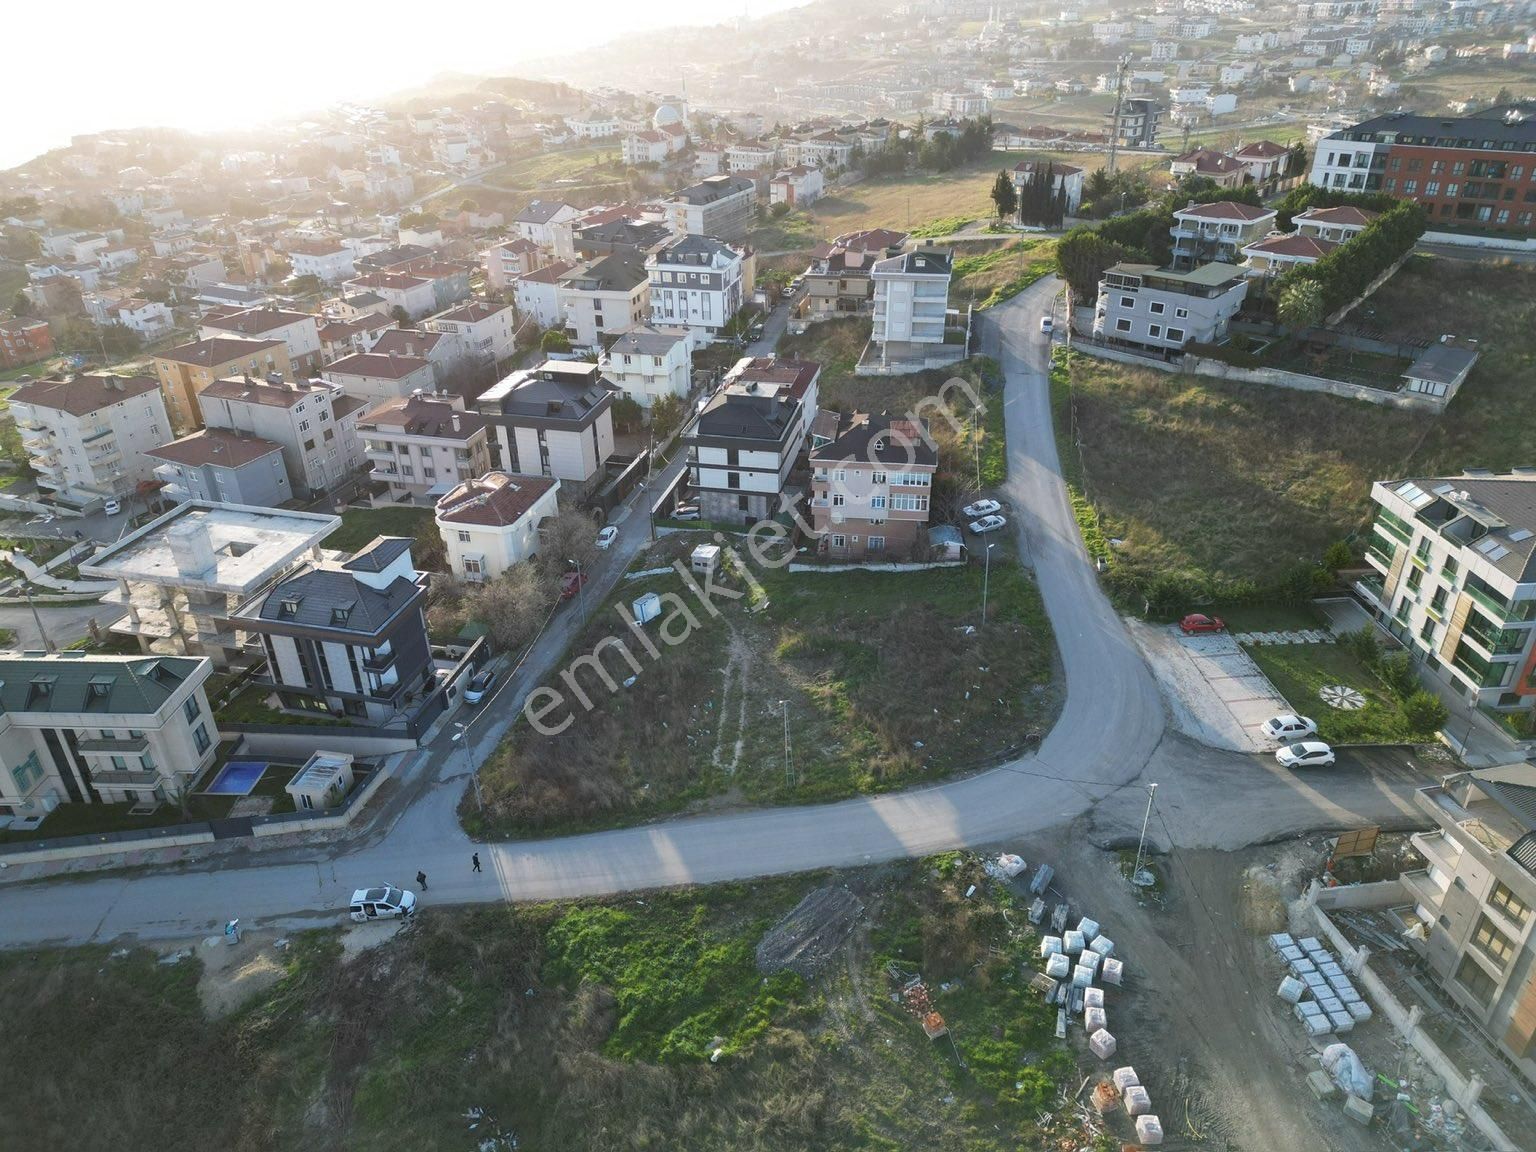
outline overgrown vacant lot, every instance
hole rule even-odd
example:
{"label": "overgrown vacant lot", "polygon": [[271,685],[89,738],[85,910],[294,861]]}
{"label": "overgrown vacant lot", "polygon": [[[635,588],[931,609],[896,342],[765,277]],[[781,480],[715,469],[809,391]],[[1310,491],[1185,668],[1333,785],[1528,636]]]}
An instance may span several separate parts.
{"label": "overgrown vacant lot", "polygon": [[[412,929],[348,961],[333,930],[298,934],[285,954],[261,948],[287,968],[280,981],[221,1020],[205,1017],[199,994],[200,958],[162,966],[148,950],[110,956],[106,947],[0,955],[0,1006],[7,1024],[0,1069],[9,1088],[1,1147],[20,1149],[274,1150],[400,1152],[492,1148],[765,1152],[921,1149],[991,1152],[1041,1146],[1035,1118],[1082,1079],[1071,1051],[1052,1038],[1053,1013],[1025,985],[1036,942],[1010,889],[987,880],[976,861],[952,856],[882,869],[565,906],[461,912],[426,910]],[[754,955],[764,933],[818,885],[862,912],[845,930],[818,919],[820,968],[764,973]],[[890,995],[914,974],[925,978],[954,1038],[933,1043]]]}
{"label": "overgrown vacant lot", "polygon": [[[1454,473],[1474,465],[1500,470],[1536,463],[1536,268],[1416,257],[1371,300],[1370,324],[1394,336],[1423,338],[1448,333],[1480,340],[1483,356],[1446,414],[1436,418],[1336,398],[1199,377],[1173,376],[1079,356],[1073,394],[1088,493],[1105,519],[1107,535],[1124,538],[1121,563],[1147,570],[1266,580],[1298,561],[1317,561],[1328,544],[1361,529],[1370,517],[1369,486],[1373,480],[1417,473]],[[1065,418],[1065,391],[1057,387],[1058,428],[1064,457],[1072,453]]]}
{"label": "overgrown vacant lot", "polygon": [[[707,804],[780,804],[819,801],[896,788],[994,762],[1047,725],[1054,707],[1052,639],[1035,586],[1017,565],[995,558],[991,566],[987,627],[966,632],[981,621],[982,566],[917,572],[794,573],[755,569],[759,592],[736,576],[725,583],[745,595],[741,601],[714,600],[720,615],[712,617],[675,573],[623,584],[618,594],[626,605],[648,590],[663,595],[663,616],[647,626],[659,658],[649,656],[609,606],[593,612],[593,623],[569,657],[592,653],[605,636],[623,639],[635,664],[610,645],[600,655],[613,683],[634,675],[633,685],[609,691],[593,667],[569,670],[593,708],[558,674],[545,681],[568,701],[542,722],[547,729],[572,719],[559,735],[543,735],[522,720],[482,770],[486,816],[465,805],[466,824],[496,833],[555,832],[627,822]],[[641,571],[686,554],[703,534],[669,538],[636,565]],[[791,754],[786,772],[784,700],[788,702]]]}

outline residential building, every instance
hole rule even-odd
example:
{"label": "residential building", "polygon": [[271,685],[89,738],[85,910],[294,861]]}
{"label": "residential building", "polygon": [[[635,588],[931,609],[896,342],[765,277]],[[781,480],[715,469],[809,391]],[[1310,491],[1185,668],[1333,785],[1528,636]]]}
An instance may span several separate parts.
{"label": "residential building", "polygon": [[389,485],[389,499],[398,503],[431,502],[456,483],[489,472],[491,464],[487,418],[479,414],[465,411],[461,397],[440,393],[397,398],[383,402],[360,417],[357,428],[371,469],[370,480]]}
{"label": "residential building", "polygon": [[1333,208],[1312,208],[1293,217],[1293,226],[1300,235],[1309,236],[1340,243],[1352,238],[1365,229],[1380,214],[1350,206]]}
{"label": "residential building", "polygon": [[643,322],[649,317],[648,280],[644,261],[634,253],[616,252],[583,262],[558,277],[558,302],[564,317],[566,333],[574,347],[600,349],[603,337]]}
{"label": "residential building", "polygon": [[1154,101],[1142,97],[1122,100],[1118,119],[1111,112],[1109,130],[1121,147],[1136,149],[1150,149],[1156,145],[1157,133],[1161,123],[1163,109]]}
{"label": "residential building", "polygon": [[79,564],[83,576],[118,581],[118,590],[107,594],[103,603],[123,605],[127,613],[110,626],[113,633],[134,638],[144,652],[167,648],[179,654],[208,656],[220,669],[244,661],[247,636],[231,619],[231,610],[253,593],[264,588],[308,554],[319,555],[319,542],[341,525],[340,517],[196,500],[183,502]]}
{"label": "residential building", "polygon": [[1134,345],[1157,351],[1180,350],[1189,342],[1212,343],[1226,337],[1232,317],[1240,310],[1249,286],[1243,268],[1220,263],[1205,264],[1189,270],[1168,269],[1145,264],[1120,263],[1108,269],[1100,282],[1092,334],[1108,342]]}
{"label": "residential building", "polygon": [[958,117],[974,117],[987,115],[990,110],[990,101],[982,94],[973,92],[942,91],[934,94],[931,106],[933,112]]}
{"label": "residential building", "polygon": [[54,349],[49,323],[45,320],[24,318],[0,318],[0,368],[11,368],[33,363],[53,355]]}
{"label": "residential building", "polygon": [[639,326],[621,333],[609,346],[600,363],[602,375],[643,408],[649,409],[659,396],[670,395],[683,399],[690,391],[694,335],[689,329]]}
{"label": "residential building", "polygon": [[1425,868],[1402,873],[1399,884],[1413,903],[1395,913],[1410,926],[1404,937],[1442,988],[1528,1080],[1536,1080],[1536,938],[1532,935],[1536,896],[1536,765],[1527,762],[1447,775],[1438,785],[1419,788],[1414,803],[1433,825],[1411,837],[1412,846],[1425,861]]}
{"label": "residential building", "polygon": [[473,300],[428,318],[421,326],[427,331],[447,336],[456,343],[459,357],[480,365],[494,366],[512,356],[515,350],[514,308],[509,304],[486,300]]}
{"label": "residential building", "polygon": [[222,336],[201,339],[157,354],[154,359],[155,369],[170,422],[178,432],[200,429],[203,423],[198,397],[203,390],[218,379],[247,376],[263,378],[269,375],[289,376],[294,372],[286,346],[282,340]]}
{"label": "residential building", "polygon": [[876,262],[870,271],[874,286],[872,338],[882,345],[893,343],[944,343],[948,293],[952,272],[952,257],[948,252],[935,249],[921,248]]}
{"label": "residential building", "polygon": [[1425,349],[1402,375],[1405,380],[1404,392],[1448,400],[1454,397],[1480,355],[1475,347],[1460,346],[1447,336]]}
{"label": "residential building", "polygon": [[411,321],[437,310],[438,302],[432,279],[425,276],[395,271],[371,271],[347,281],[344,286],[350,292],[373,292],[382,298],[390,314],[399,308]]}
{"label": "residential building", "polygon": [[514,371],[477,398],[476,407],[496,429],[501,469],[518,474],[553,476],[579,489],[601,477],[604,464],[613,451],[613,426],[611,408],[619,390],[602,376],[600,365],[579,361],[547,361],[535,369]]}
{"label": "residential building", "polygon": [[536,270],[544,265],[546,258],[542,250],[532,241],[522,236],[518,236],[487,248],[481,255],[488,287],[494,292],[503,293],[510,291],[518,278]]}
{"label": "residential building", "polygon": [[726,149],[724,154],[726,174],[734,174],[772,170],[779,164],[779,150],[776,145],[760,141],[749,141],[732,145]]}
{"label": "residential building", "polygon": [[1015,164],[1012,174],[1012,180],[1016,190],[1020,194],[1037,176],[1052,181],[1053,190],[1064,198],[1066,215],[1075,215],[1081,204],[1084,180],[1084,170],[1077,166],[1058,161],[1025,160]]}
{"label": "residential building", "polygon": [[1377,191],[1422,204],[1432,229],[1466,227],[1527,235],[1536,234],[1536,199],[1525,199],[1536,161],[1536,119],[1516,105],[1495,106],[1461,118],[1391,112],[1327,134],[1314,145],[1310,182],[1318,186],[1356,191]]}
{"label": "residential building", "polygon": [[565,312],[560,296],[560,278],[577,267],[576,263],[556,260],[518,278],[513,287],[515,306],[521,316],[532,319],[537,326],[544,329],[563,327]]}
{"label": "residential building", "polygon": [[690,433],[690,485],[698,494],[702,519],[718,523],[747,524],[776,517],[802,495],[791,480],[817,413],[820,366],[810,362],[782,360],[772,356],[738,361],[699,414]]}
{"label": "residential building", "polygon": [[321,348],[318,332],[318,316],[271,307],[264,307],[225,312],[221,310],[211,311],[199,321],[199,339],[237,336],[254,339],[283,341],[294,374],[303,374],[315,371],[321,365]]}
{"label": "residential building", "polygon": [[40,488],[48,489],[63,503],[81,507],[132,492],[138,484],[149,479],[153,465],[142,454],[170,436],[171,423],[154,378],[88,374],[66,381],[43,380],[25,384],[12,393],[7,403]]}
{"label": "residential building", "polygon": [[621,149],[623,162],[627,165],[656,164],[665,162],[667,158],[685,148],[688,142],[687,131],[682,125],[674,125],[628,133],[622,142]]}
{"label": "residential building", "polygon": [[433,255],[426,255],[391,265],[384,270],[388,274],[424,278],[431,285],[431,305],[427,312],[438,312],[470,297],[470,274],[473,264],[446,261]]}
{"label": "residential building", "polygon": [[176,326],[173,314],[167,303],[132,297],[115,302],[108,307],[104,323],[117,323],[135,332],[145,341],[154,341],[172,332]]}
{"label": "residential building", "polygon": [[23,828],[34,827],[61,803],[128,803],[149,806],[178,801],[215,759],[218,738],[205,688],[212,667],[207,660],[183,657],[147,657],[68,653],[0,657],[0,812]]}
{"label": "residential building", "polygon": [[909,560],[925,541],[930,511],[930,492],[938,461],[936,451],[922,422],[883,414],[839,414],[835,439],[810,450],[812,476],[811,507],[819,554],[832,560]]}
{"label": "residential building", "polygon": [[448,386],[456,368],[464,361],[465,355],[456,335],[415,328],[396,328],[382,333],[371,351],[372,355],[393,358],[399,361],[424,360],[431,364],[435,386],[444,387]]}
{"label": "residential building", "polygon": [[1267,140],[1257,140],[1241,146],[1233,154],[1233,158],[1243,165],[1249,178],[1257,183],[1265,183],[1285,175],[1290,153],[1286,146]]}
{"label": "residential building", "polygon": [[281,445],[292,494],[309,500],[333,490],[352,477],[364,463],[356,422],[366,402],[323,383],[237,378],[215,381],[198,396],[205,426],[263,438]]}
{"label": "residential building", "polygon": [[674,231],[699,236],[710,236],[726,241],[744,241],[755,219],[757,196],[756,184],[752,179],[739,175],[717,175],[677,191],[663,201]]}
{"label": "residential building", "polygon": [[1298,233],[1274,233],[1241,249],[1247,265],[1255,274],[1267,276],[1277,275],[1295,266],[1313,264],[1339,247],[1337,242]]}
{"label": "residential building", "polygon": [[587,221],[578,219],[572,233],[573,251],[582,258],[587,259],[616,252],[626,252],[644,258],[671,240],[675,234],[666,224],[627,214],[616,218]]}
{"label": "residential building", "polygon": [[683,235],[647,257],[644,266],[649,282],[650,319],[655,325],[678,326],[693,329],[702,343],[711,342],[738,312],[744,302],[743,274],[744,252],[712,237]]}
{"label": "residential building", "polygon": [[1355,583],[1355,588],[1391,632],[1408,647],[1421,671],[1467,702],[1489,709],[1527,712],[1536,706],[1536,485],[1536,473],[1525,471],[1500,475],[1479,471],[1456,476],[1377,481],[1370,492],[1378,508],[1365,559],[1378,575]]}
{"label": "residential building", "polygon": [[1218,188],[1231,189],[1241,187],[1244,183],[1249,169],[1237,158],[1203,146],[1199,146],[1174,158],[1170,163],[1170,175],[1175,183],[1187,177],[1198,177],[1211,180]]}
{"label": "residential building", "polygon": [[778,171],[769,182],[769,200],[771,205],[786,204],[792,209],[809,205],[821,197],[824,190],[824,179],[820,168],[801,164]]}
{"label": "residential building", "polygon": [[556,248],[554,228],[562,223],[573,220],[581,213],[571,205],[558,201],[546,201],[537,199],[530,202],[512,221],[518,236],[528,240],[547,253],[553,253]]}
{"label": "residential building", "polygon": [[279,507],[293,498],[286,471],[281,445],[265,439],[215,428],[206,429],[147,451],[163,499],[178,502],[198,500],[264,507]]}
{"label": "residential building", "polygon": [[872,269],[877,261],[899,255],[908,238],[906,233],[882,229],[876,229],[842,234],[825,247],[815,250],[805,273],[807,288],[807,309],[812,318],[821,319],[833,316],[868,313],[873,310],[874,288]]}
{"label": "residential building", "polygon": [[171,283],[194,291],[228,280],[228,272],[221,256],[215,251],[190,249],[165,258],[161,262],[164,278]]}
{"label": "residential building", "polygon": [[851,162],[854,144],[830,131],[817,134],[807,138],[785,142],[782,148],[785,163],[792,166],[808,166],[822,168],[844,168]]}
{"label": "residential building", "polygon": [[1173,213],[1174,223],[1170,230],[1173,242],[1173,268],[1188,269],[1208,262],[1237,263],[1245,246],[1265,237],[1271,229],[1276,218],[1275,210],[1231,201],[1222,201],[1208,204],[1191,204]]}
{"label": "residential building", "polygon": [[313,709],[317,704],[337,716],[376,726],[387,726],[424,695],[436,690],[437,682],[428,639],[425,611],[428,575],[414,570],[410,539],[379,537],[346,561],[313,560],[234,610],[231,620],[259,638],[266,660],[266,675],[255,682],[273,688],[285,706]]}
{"label": "residential building", "polygon": [[349,395],[358,398],[366,406],[373,406],[388,400],[408,396],[418,391],[430,393],[437,388],[437,374],[431,361],[423,357],[371,352],[348,355],[322,369],[323,378]]}
{"label": "residential building", "polygon": [[462,481],[436,502],[435,523],[447,549],[451,572],[464,581],[479,582],[495,578],[539,551],[539,525],[558,514],[559,480],[551,477],[516,475],[496,471]]}
{"label": "residential building", "polygon": [[397,327],[397,321],[393,318],[369,312],[350,320],[338,319],[327,319],[321,324],[318,332],[322,350],[322,362],[327,364],[355,353],[371,351],[385,331]]}
{"label": "residential building", "polygon": [[573,136],[580,140],[594,140],[611,138],[619,134],[622,126],[618,117],[606,112],[593,110],[573,117],[566,117],[565,122]]}
{"label": "residential building", "polygon": [[287,250],[294,277],[313,276],[324,284],[337,284],[353,276],[355,271],[353,250],[336,240],[304,240],[293,245]]}

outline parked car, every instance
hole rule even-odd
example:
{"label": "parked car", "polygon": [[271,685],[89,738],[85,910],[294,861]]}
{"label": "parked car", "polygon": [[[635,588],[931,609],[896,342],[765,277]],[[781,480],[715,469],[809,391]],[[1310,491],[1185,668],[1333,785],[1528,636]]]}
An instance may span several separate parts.
{"label": "parked car", "polygon": [[413,892],[391,885],[356,890],[352,895],[349,908],[350,919],[356,922],[385,919],[405,919],[413,915],[417,906],[417,898]]}
{"label": "parked car", "polygon": [[478,704],[489,694],[496,683],[498,678],[498,673],[491,669],[485,669],[477,672],[472,676],[464,690],[464,702],[470,704]]}
{"label": "parked car", "polygon": [[749,336],[752,341],[762,340],[765,332],[765,328],[763,323],[759,322],[751,325],[749,329]]}
{"label": "parked car", "polygon": [[618,528],[615,526],[606,526],[597,534],[596,541],[596,547],[601,550],[606,550],[612,545],[618,534]]}
{"label": "parked car", "polygon": [[588,579],[585,573],[579,570],[573,570],[563,574],[560,580],[560,596],[562,600],[568,600],[576,596]]}
{"label": "parked car", "polygon": [[121,510],[121,505],[119,501],[115,499],[110,499],[104,502],[103,510],[107,516],[114,516],[120,514]]}
{"label": "parked car", "polygon": [[1040,321],[1040,332],[1050,334],[1053,330],[1053,318],[1050,316],[1043,316]]}
{"label": "parked car", "polygon": [[1320,741],[1301,741],[1279,748],[1275,754],[1277,761],[1284,767],[1293,768],[1334,765],[1336,760],[1335,754],[1329,745]]}
{"label": "parked car", "polygon": [[1313,719],[1293,714],[1284,714],[1271,719],[1262,726],[1262,731],[1266,737],[1284,742],[1295,742],[1316,734],[1317,726]]}
{"label": "parked car", "polygon": [[966,506],[962,510],[963,515],[969,519],[975,519],[997,513],[1001,510],[1001,505],[997,500],[983,499]]}
{"label": "parked car", "polygon": [[969,524],[969,531],[975,534],[984,534],[998,530],[1006,525],[1006,518],[1000,515],[987,515]]}
{"label": "parked car", "polygon": [[1180,622],[1179,627],[1184,634],[1218,633],[1224,631],[1226,626],[1222,618],[1198,614],[1188,614]]}
{"label": "parked car", "polygon": [[696,505],[678,505],[674,510],[671,518],[677,520],[696,520],[700,519],[700,508]]}

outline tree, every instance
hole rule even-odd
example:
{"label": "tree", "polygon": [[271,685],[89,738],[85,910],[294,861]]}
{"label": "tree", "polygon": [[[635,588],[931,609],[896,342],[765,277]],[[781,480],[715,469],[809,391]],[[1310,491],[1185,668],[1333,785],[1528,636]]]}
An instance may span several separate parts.
{"label": "tree", "polygon": [[1003,220],[1012,218],[1019,209],[1019,198],[1010,174],[1006,169],[999,171],[990,193],[990,197],[994,205],[998,219]]}
{"label": "tree", "polygon": [[402,229],[430,231],[438,226],[440,218],[433,212],[407,212],[400,217],[399,227]]}
{"label": "tree", "polygon": [[24,291],[18,290],[12,302],[11,311],[16,317],[23,318],[31,316],[34,308],[31,300],[26,295]]}
{"label": "tree", "polygon": [[484,626],[499,649],[509,651],[519,648],[537,633],[555,599],[554,585],[545,583],[535,565],[531,563],[516,564],[500,576],[473,588],[466,597],[469,616]]}
{"label": "tree", "polygon": [[582,511],[566,508],[541,524],[538,531],[539,549],[536,562],[544,584],[551,588],[556,587],[562,574],[577,567],[587,571],[596,555],[596,530],[592,518]]}
{"label": "tree", "polygon": [[293,278],[290,285],[290,291],[295,295],[309,295],[321,292],[324,286],[318,277],[312,274],[307,274]]}
{"label": "tree", "polygon": [[1403,702],[1403,710],[1404,716],[1412,732],[1419,734],[1433,733],[1443,728],[1449,718],[1448,708],[1437,696],[1421,688],[1409,695]]}
{"label": "tree", "polygon": [[1128,254],[1125,247],[1107,240],[1099,233],[1086,228],[1078,228],[1071,231],[1059,242],[1056,251],[1057,272],[1070,286],[1077,304],[1090,304],[1097,299],[1098,285],[1106,269],[1125,259]]}
{"label": "tree", "polygon": [[423,517],[414,537],[412,548],[412,559],[417,570],[438,573],[448,571],[449,563],[446,548],[433,517]]}
{"label": "tree", "polygon": [[781,201],[771,206],[769,210],[769,216],[773,219],[781,219],[787,216],[791,210],[790,204],[786,201]]}
{"label": "tree", "polygon": [[479,204],[474,198],[466,197],[459,203],[458,210],[465,213],[472,213],[478,210]]}
{"label": "tree", "polygon": [[656,440],[661,441],[666,439],[680,424],[683,417],[683,404],[679,398],[669,393],[656,397],[651,407],[651,427]]}
{"label": "tree", "polygon": [[1308,156],[1306,147],[1304,142],[1298,140],[1291,147],[1288,154],[1285,172],[1287,176],[1293,177],[1302,175],[1306,172]]}
{"label": "tree", "polygon": [[625,394],[616,399],[611,410],[612,419],[616,429],[625,432],[637,431],[643,423],[643,410],[639,404],[632,396]]}
{"label": "tree", "polygon": [[545,355],[552,353],[569,353],[571,349],[571,343],[565,333],[557,329],[551,329],[544,333],[540,340],[539,348]]}
{"label": "tree", "polygon": [[1314,280],[1306,279],[1286,284],[1281,291],[1277,306],[1278,315],[1282,324],[1294,330],[1315,328],[1324,321],[1324,301],[1322,285]]}
{"label": "tree", "polygon": [[1324,566],[1335,573],[1342,569],[1350,567],[1354,562],[1354,553],[1346,540],[1338,540],[1329,546],[1324,554],[1323,560]]}
{"label": "tree", "polygon": [[410,326],[410,315],[401,305],[397,305],[391,308],[390,313],[391,318],[395,320],[398,326],[405,328]]}

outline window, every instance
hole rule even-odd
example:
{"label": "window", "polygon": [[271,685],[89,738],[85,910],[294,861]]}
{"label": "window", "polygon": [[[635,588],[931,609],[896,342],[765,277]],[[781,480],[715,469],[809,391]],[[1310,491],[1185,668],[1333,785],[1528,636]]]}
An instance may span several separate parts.
{"label": "window", "polygon": [[1178,307],[1175,311],[1175,319],[1184,319],[1188,317],[1188,309],[1184,307]]}
{"label": "window", "polygon": [[885,538],[882,536],[869,536],[866,549],[870,552],[883,552],[885,547]]}
{"label": "window", "polygon": [[1166,331],[1164,338],[1168,341],[1181,344],[1185,341],[1185,329],[1179,328],[1169,327]]}
{"label": "window", "polygon": [[831,507],[843,507],[846,501],[844,495],[839,493],[840,494],[833,494],[831,498]]}
{"label": "window", "polygon": [[312,452],[315,447],[315,442],[312,438],[304,440],[304,448],[306,452]]}
{"label": "window", "polygon": [[887,497],[883,496],[871,496],[870,505],[872,509],[885,509],[887,505]]}
{"label": "window", "polygon": [[1120,307],[1128,309],[1134,309],[1135,305],[1135,298],[1131,296],[1120,296]]}
{"label": "window", "polygon": [[847,477],[847,473],[845,469],[838,469],[834,471],[833,478],[835,481],[841,483],[846,482]]}
{"label": "window", "polygon": [[1149,338],[1162,339],[1162,326],[1158,324],[1149,324],[1148,329],[1148,334]]}
{"label": "window", "polygon": [[1149,303],[1149,309],[1152,314],[1160,315],[1164,313],[1166,309],[1165,303],[1161,301],[1153,301]]}
{"label": "window", "polygon": [[21,762],[12,769],[12,775],[18,791],[24,794],[38,781],[42,778],[44,773],[36,751],[33,751]]}
{"label": "window", "polygon": [[193,731],[194,743],[199,754],[205,753],[210,748],[210,739],[203,724],[199,724]]}
{"label": "window", "polygon": [[183,709],[185,717],[189,723],[196,719],[200,714],[200,707],[197,696],[194,695],[188,698],[184,703]]}
{"label": "window", "polygon": [[873,484],[878,485],[883,485],[887,483],[887,474],[881,471],[877,471],[872,473],[871,479]]}
{"label": "window", "polygon": [[1409,196],[1416,195],[1418,191],[1418,181],[1413,179],[1404,180],[1403,189],[1404,194]]}
{"label": "window", "polygon": [[831,547],[840,549],[846,547],[846,539],[844,535],[835,534],[831,536]]}
{"label": "window", "polygon": [[1426,183],[1424,192],[1426,196],[1438,196],[1440,189],[1440,182],[1432,180]]}
{"label": "window", "polygon": [[1455,182],[1451,182],[1446,185],[1446,196],[1451,197],[1457,197],[1460,193],[1460,184]]}
{"label": "window", "polygon": [[1453,583],[1459,570],[1459,562],[1453,557],[1448,556],[1444,561],[1441,572],[1442,578]]}
{"label": "window", "polygon": [[1524,925],[1531,916],[1531,907],[1514,894],[1502,881],[1496,881],[1486,901],[1489,905],[1503,912],[1513,923]]}
{"label": "window", "polygon": [[1419,635],[1420,639],[1428,643],[1432,642],[1436,628],[1436,620],[1431,617],[1426,619],[1423,626],[1420,631]]}
{"label": "window", "polygon": [[300,432],[307,432],[310,427],[310,422],[307,420],[301,420],[298,425]]}
{"label": "window", "polygon": [[465,558],[463,562],[465,573],[467,577],[478,577],[483,575],[481,561],[475,558]]}
{"label": "window", "polygon": [[458,530],[457,535],[458,541],[462,543],[468,543],[471,539],[471,533],[464,530]]}
{"label": "window", "polygon": [[123,771],[127,770],[127,763],[126,758],[120,755],[112,755],[110,758],[112,769],[118,771]]}
{"label": "window", "polygon": [[1120,332],[1130,332],[1132,327],[1132,323],[1130,319],[1126,318],[1120,318],[1116,320],[1116,330]]}
{"label": "window", "polygon": [[1410,568],[1407,583],[1407,587],[1410,592],[1417,592],[1422,584],[1423,574],[1421,569],[1416,567]]}
{"label": "window", "polygon": [[1432,598],[1430,606],[1430,610],[1437,615],[1443,614],[1449,591],[1446,587],[1442,586],[1437,588]]}
{"label": "window", "polygon": [[1493,923],[1487,916],[1483,915],[1479,918],[1470,943],[1491,960],[1502,970],[1507,967],[1516,950],[1515,944],[1502,932]]}

